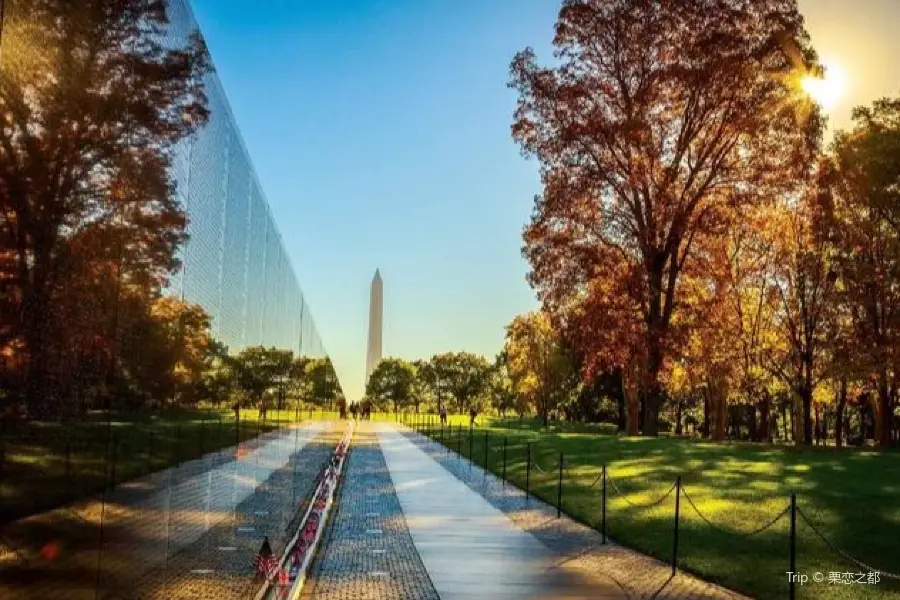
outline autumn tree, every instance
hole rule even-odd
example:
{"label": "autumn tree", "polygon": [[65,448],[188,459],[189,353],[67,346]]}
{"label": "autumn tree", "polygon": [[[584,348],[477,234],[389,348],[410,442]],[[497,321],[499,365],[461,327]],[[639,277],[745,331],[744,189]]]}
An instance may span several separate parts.
{"label": "autumn tree", "polygon": [[[31,414],[47,415],[53,397],[60,392],[53,373],[62,367],[51,363],[51,347],[67,348],[58,327],[61,304],[70,298],[64,284],[65,273],[80,264],[111,272],[118,286],[124,279],[159,288],[175,264],[175,250],[183,238],[184,216],[176,201],[169,172],[171,148],[206,121],[202,76],[208,62],[198,35],[179,47],[164,45],[167,5],[163,0],[15,0],[5,2],[0,73],[0,202],[5,292],[3,314],[15,316],[7,336],[21,342],[27,376],[26,401]],[[108,325],[94,334],[105,337],[109,353],[116,355],[114,326]]]}
{"label": "autumn tree", "polygon": [[208,362],[208,355],[215,350],[210,333],[210,317],[202,307],[170,296],[160,296],[147,305],[143,299],[131,297],[123,300],[121,330],[118,334],[121,355],[117,378],[119,395],[131,390],[131,396],[139,396],[143,405],[160,405],[170,403],[177,405],[194,405],[201,399],[199,387]]}
{"label": "autumn tree", "polygon": [[412,404],[416,381],[416,371],[414,366],[407,361],[397,358],[389,357],[381,360],[376,366],[369,378],[366,387],[366,396],[377,406],[391,406],[396,413],[403,408]]}
{"label": "autumn tree", "polygon": [[511,133],[526,155],[539,160],[543,189],[525,233],[524,253],[532,265],[530,280],[553,319],[581,325],[603,344],[593,349],[596,363],[634,375],[643,408],[643,434],[655,435],[663,395],[661,375],[666,359],[678,355],[681,336],[673,319],[687,301],[681,277],[702,239],[722,234],[744,208],[756,205],[801,179],[822,133],[820,120],[797,84],[816,61],[795,2],[788,0],[687,0],[676,2],[649,0],[565,0],[556,27],[557,66],[540,67],[531,48],[520,52],[512,62],[510,84],[520,96]]}
{"label": "autumn tree", "polygon": [[561,336],[553,327],[549,317],[546,313],[540,311],[517,315],[507,327],[506,340],[504,349],[507,356],[507,368],[515,392],[528,401],[546,426],[551,411],[574,391],[578,381],[571,357],[564,346]]}
{"label": "autumn tree", "polygon": [[826,204],[831,224],[830,234],[839,248],[837,261],[844,299],[847,305],[860,367],[870,381],[877,400],[873,404],[876,423],[876,437],[880,446],[887,447],[890,443],[894,409],[896,405],[900,356],[900,99],[884,99],[875,102],[871,107],[859,107],[853,112],[854,126],[850,131],[840,132],[834,138],[832,171],[833,195]]}
{"label": "autumn tree", "polygon": [[775,287],[775,276],[780,260],[776,241],[781,232],[773,230],[773,225],[782,221],[775,218],[778,208],[766,204],[746,213],[731,227],[719,246],[721,265],[713,268],[712,273],[720,275],[718,292],[721,306],[712,306],[707,316],[718,315],[718,318],[706,319],[707,326],[721,326],[730,342],[726,347],[729,355],[722,358],[730,362],[734,391],[750,407],[750,440],[766,441],[770,438],[772,418],[772,391],[773,377],[768,359],[773,340],[781,333],[776,330],[775,317],[779,299]]}

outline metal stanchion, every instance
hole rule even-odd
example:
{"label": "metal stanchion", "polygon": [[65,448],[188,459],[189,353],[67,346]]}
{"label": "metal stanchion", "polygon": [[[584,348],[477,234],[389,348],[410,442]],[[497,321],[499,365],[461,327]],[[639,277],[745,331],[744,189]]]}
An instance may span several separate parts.
{"label": "metal stanchion", "polygon": [[504,437],[503,453],[503,457],[502,478],[503,485],[505,488],[506,479],[507,457],[508,437]]}
{"label": "metal stanchion", "polygon": [[680,506],[681,484],[681,476],[679,475],[676,481],[676,491],[675,514],[674,531],[673,544],[672,567],[672,576],[674,577],[676,573],[677,567],[678,543],[679,533],[679,518]]}
{"label": "metal stanchion", "polygon": [[558,483],[557,506],[557,518],[561,518],[562,483],[563,470],[564,462],[564,456],[561,452],[559,456],[558,477]]}
{"label": "metal stanchion", "polygon": [[607,468],[605,463],[602,468],[602,514],[601,523],[602,543],[607,544]]}
{"label": "metal stanchion", "polygon": [[526,503],[530,496],[530,481],[531,459],[531,442],[526,442],[527,452],[526,477],[526,484],[525,488],[526,496]]}
{"label": "metal stanchion", "polygon": [[794,600],[796,596],[796,541],[796,515],[797,511],[796,500],[796,493],[792,491],[790,499],[790,546],[789,553],[790,565],[789,588],[789,596],[790,600]]}

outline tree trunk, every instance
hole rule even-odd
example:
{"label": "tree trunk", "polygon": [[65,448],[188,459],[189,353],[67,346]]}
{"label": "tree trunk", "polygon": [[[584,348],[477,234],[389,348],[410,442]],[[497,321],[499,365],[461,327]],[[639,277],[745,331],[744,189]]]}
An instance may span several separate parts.
{"label": "tree trunk", "polygon": [[618,415],[617,422],[617,430],[621,432],[627,431],[628,421],[626,410],[626,401],[623,387],[623,392],[617,399],[617,411]]}
{"label": "tree trunk", "polygon": [[812,400],[812,390],[810,385],[803,385],[799,391],[799,393],[802,409],[802,439],[804,445],[811,446],[813,442]]}
{"label": "tree trunk", "polygon": [[659,432],[658,425],[658,416],[662,400],[662,391],[659,385],[653,385],[646,393],[641,395],[643,398],[643,417],[641,435],[649,437],[657,437]]}
{"label": "tree trunk", "polygon": [[725,439],[727,421],[726,406],[726,396],[717,381],[710,389],[713,418],[713,431],[710,439],[717,441],[721,441]]}
{"label": "tree trunk", "polygon": [[763,442],[768,442],[770,438],[770,400],[768,396],[768,392],[764,392],[764,395],[759,405],[760,415],[757,434],[758,441]]}
{"label": "tree trunk", "polygon": [[836,447],[840,449],[843,445],[844,410],[845,410],[847,398],[847,387],[846,380],[842,379],[836,410],[835,427],[835,433]]}
{"label": "tree trunk", "polygon": [[755,404],[751,404],[746,407],[749,415],[748,424],[748,432],[750,440],[757,442],[761,441],[759,434],[759,428],[758,424]]}
{"label": "tree trunk", "polygon": [[710,416],[711,410],[711,406],[709,390],[708,389],[704,391],[703,398],[703,420],[701,432],[704,438],[709,438],[711,433],[710,426],[711,421]]}
{"label": "tree trunk", "polygon": [[675,435],[680,436],[683,434],[682,422],[683,400],[679,399],[676,406],[676,418]]}
{"label": "tree trunk", "polygon": [[789,441],[788,430],[788,419],[787,402],[783,401],[781,402],[782,422],[782,434],[785,442]]}
{"label": "tree trunk", "polygon": [[878,390],[877,405],[873,403],[876,427],[876,438],[878,446],[883,449],[889,448],[891,444],[892,422],[892,416],[891,395],[889,387],[883,379],[878,386]]}
{"label": "tree trunk", "polygon": [[819,405],[814,405],[814,416],[815,438],[815,444],[820,445],[823,437],[821,433],[821,410]]}
{"label": "tree trunk", "polygon": [[659,429],[658,417],[663,401],[663,391],[659,376],[662,366],[662,352],[660,340],[655,335],[651,340],[648,355],[644,383],[639,397],[642,402],[642,412],[641,435],[649,437],[658,437]]}
{"label": "tree trunk", "polygon": [[639,404],[637,394],[636,377],[629,377],[623,372],[622,386],[624,398],[624,403],[627,404],[627,418],[626,420],[628,436],[635,436],[639,435]]}
{"label": "tree trunk", "polygon": [[39,274],[39,268],[32,269],[33,281],[27,288],[23,298],[24,332],[25,351],[27,355],[24,398],[29,418],[39,418],[49,416],[51,409],[49,401],[49,371],[48,367],[49,349],[48,333],[46,323],[49,312],[49,300],[46,293],[44,277]]}

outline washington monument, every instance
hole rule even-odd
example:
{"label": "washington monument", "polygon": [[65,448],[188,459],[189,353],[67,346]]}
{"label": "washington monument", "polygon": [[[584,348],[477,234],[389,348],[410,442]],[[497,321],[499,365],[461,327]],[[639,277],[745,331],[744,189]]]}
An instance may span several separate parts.
{"label": "washington monument", "polygon": [[369,377],[382,358],[382,331],[383,309],[383,285],[379,270],[377,268],[371,284],[368,340],[366,374],[366,382],[368,382]]}

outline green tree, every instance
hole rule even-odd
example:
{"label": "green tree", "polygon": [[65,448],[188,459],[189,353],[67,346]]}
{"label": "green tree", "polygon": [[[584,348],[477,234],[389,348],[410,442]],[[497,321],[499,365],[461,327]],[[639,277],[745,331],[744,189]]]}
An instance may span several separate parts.
{"label": "green tree", "polygon": [[312,395],[312,383],[308,374],[309,366],[313,359],[306,356],[299,356],[294,359],[289,371],[288,386],[287,388],[288,394],[299,403],[308,402]]}
{"label": "green tree", "polygon": [[310,400],[315,404],[321,407],[332,406],[335,401],[342,395],[340,385],[330,358],[313,358],[308,364],[306,370],[306,376],[309,382]]}
{"label": "green tree", "polygon": [[491,364],[486,358],[467,352],[450,352],[433,356],[429,361],[431,370],[440,394],[450,396],[455,400],[457,410],[462,413],[471,408],[476,399],[484,394],[488,386],[491,370]]}
{"label": "green tree", "polygon": [[496,357],[490,373],[487,387],[490,403],[499,415],[503,416],[510,410],[514,411],[520,415],[524,414],[525,408],[514,388],[513,382],[508,372],[508,354],[504,348]]}
{"label": "green tree", "polygon": [[288,350],[258,346],[244,349],[234,357],[237,373],[237,385],[244,393],[247,398],[259,406],[261,415],[265,415],[268,405],[267,394],[276,394],[281,398],[289,378],[293,360],[293,352]]}
{"label": "green tree", "polygon": [[237,388],[238,376],[238,367],[234,358],[229,355],[227,347],[220,342],[210,339],[204,359],[204,365],[201,377],[197,385],[195,393],[197,397],[220,406],[229,404]]}
{"label": "green tree", "polygon": [[416,383],[416,370],[413,364],[401,359],[389,357],[381,360],[370,375],[366,388],[366,396],[375,406],[382,407],[392,406],[393,410],[397,412],[406,407],[414,404],[414,395]]}

